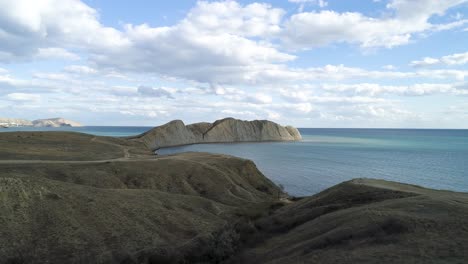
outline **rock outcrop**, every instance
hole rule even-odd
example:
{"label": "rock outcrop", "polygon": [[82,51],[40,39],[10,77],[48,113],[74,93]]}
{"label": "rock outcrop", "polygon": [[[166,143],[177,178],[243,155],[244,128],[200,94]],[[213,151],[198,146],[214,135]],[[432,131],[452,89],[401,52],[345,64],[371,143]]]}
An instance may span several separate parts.
{"label": "rock outcrop", "polygon": [[165,147],[203,143],[241,142],[276,141],[290,141],[301,140],[300,132],[296,128],[289,126],[284,127],[276,123],[266,120],[245,121],[232,118],[226,118],[210,123],[197,123],[186,126],[181,120],[175,120],[161,126],[156,127],[145,133],[133,138],[135,140],[141,140],[150,148],[154,150]]}
{"label": "rock outcrop", "polygon": [[32,125],[35,127],[80,127],[82,126],[80,123],[64,119],[65,118],[52,118],[48,119],[41,119],[32,121]]}

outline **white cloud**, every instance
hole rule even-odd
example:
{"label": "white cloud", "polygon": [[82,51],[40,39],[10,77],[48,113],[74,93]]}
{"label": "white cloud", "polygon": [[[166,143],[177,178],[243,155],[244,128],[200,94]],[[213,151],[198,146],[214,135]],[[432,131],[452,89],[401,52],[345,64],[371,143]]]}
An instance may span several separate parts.
{"label": "white cloud", "polygon": [[393,12],[394,16],[381,18],[369,17],[357,12],[351,12],[339,13],[334,11],[306,12],[295,14],[286,22],[283,41],[292,48],[301,49],[308,49],[333,43],[342,43],[344,42],[358,45],[363,48],[368,48],[383,47],[390,48],[409,43],[414,34],[434,30],[444,30],[463,25],[467,21],[445,26],[441,24],[432,25],[428,20],[435,15],[441,15],[448,9],[468,1],[466,0],[449,0],[445,1],[433,0],[392,0],[387,6],[388,10]]}
{"label": "white cloud", "polygon": [[[147,25],[132,26],[134,25],[126,25],[126,34],[134,45],[122,49],[102,50],[100,54],[90,58],[100,67],[133,72],[144,72],[165,75],[203,82],[216,83],[231,83],[248,78],[248,74],[254,69],[274,63],[286,62],[294,59],[294,56],[280,52],[270,45],[227,33],[211,34],[204,32],[198,32],[195,28],[187,27],[186,22],[169,28],[153,28]],[[118,57],[118,62],[114,59]]]}
{"label": "white cloud", "polygon": [[97,72],[97,70],[88,66],[82,65],[69,65],[64,68],[64,71],[70,73],[76,74],[87,75],[96,74]]}
{"label": "white cloud", "polygon": [[140,95],[151,97],[165,97],[170,99],[174,99],[173,94],[170,90],[163,87],[164,88],[154,88],[146,86],[139,86],[137,90]]}
{"label": "white cloud", "polygon": [[39,94],[18,93],[9,93],[11,94],[7,94],[6,96],[9,100],[16,101],[39,101],[41,97]]}
{"label": "white cloud", "polygon": [[437,58],[426,57],[419,61],[413,61],[409,64],[414,67],[424,67],[438,65],[445,65],[449,66],[458,65],[463,65],[468,63],[468,52],[463,52],[465,53],[458,53]]}
{"label": "white cloud", "polygon": [[372,103],[386,101],[377,97],[386,95],[409,96],[424,96],[438,94],[462,95],[468,93],[467,83],[463,82],[461,83],[417,83],[409,85],[384,85],[376,83],[368,83],[346,84],[343,83],[333,84],[301,85],[280,89],[279,92],[285,100],[293,102],[337,103]]}
{"label": "white cloud", "polygon": [[449,8],[468,2],[465,0],[447,0],[443,1],[435,0],[392,0],[387,4],[387,8],[394,9],[398,18],[410,21],[421,23],[426,23],[428,18],[433,15],[437,15],[442,16]]}
{"label": "white cloud", "polygon": [[[417,36],[460,27],[466,23],[459,15],[457,21],[437,24],[433,21],[449,21],[450,17],[435,19],[451,8],[466,1],[390,0],[382,14],[374,17],[355,12],[315,11],[289,15],[285,10],[261,3],[243,4],[233,1],[199,1],[180,21],[168,26],[123,24],[120,28],[105,27],[99,20],[99,12],[77,0],[11,1],[0,0],[0,63],[8,68],[10,63],[42,59],[83,60],[50,72],[33,72],[30,78],[15,78],[13,66],[9,71],[0,69],[0,94],[2,103],[9,102],[8,107],[36,112],[51,108],[58,113],[65,110],[97,116],[131,117],[146,124],[170,118],[198,117],[208,120],[229,115],[249,119],[268,118],[288,123],[294,116],[304,121],[308,118],[366,122],[370,120],[405,120],[418,117],[401,107],[406,96],[445,94],[453,97],[467,95],[466,83],[467,69],[414,69],[406,71],[393,65],[386,65],[379,69],[352,67],[342,64],[295,68],[311,57],[304,56],[297,64],[293,61],[303,52],[293,53],[295,49],[306,49],[337,43],[349,43],[365,48],[393,47],[411,42]],[[462,53],[437,58],[429,58],[419,64],[448,65],[463,65],[467,61]],[[316,0],[289,0],[300,5],[313,5],[314,10],[326,6],[327,2]],[[394,82],[399,85],[383,85]]]}
{"label": "white cloud", "polygon": [[456,84],[439,84],[425,83],[408,85],[404,86],[400,86],[382,85],[374,83],[361,83],[359,84],[338,84],[334,85],[326,84],[320,86],[320,88],[326,91],[340,93],[362,94],[372,96],[387,94],[397,95],[404,96],[415,96],[430,95],[438,93],[456,93]]}
{"label": "white cloud", "polygon": [[311,4],[319,6],[320,8],[324,8],[324,7],[328,6],[328,2],[324,0],[288,0],[289,2],[299,4],[301,5],[300,8],[301,13],[304,8],[305,4]]}
{"label": "white cloud", "polygon": [[385,65],[382,67],[383,69],[392,71],[397,69],[397,67],[393,65],[389,64],[387,65]]}
{"label": "white cloud", "polygon": [[344,119],[353,120],[366,120],[370,121],[377,120],[385,120],[386,122],[399,121],[409,119],[419,119],[419,116],[407,110],[399,108],[399,107],[391,104],[383,105],[378,105],[361,104],[357,105],[353,105],[340,107],[331,112],[337,116]]}
{"label": "white cloud", "polygon": [[53,0],[37,1],[19,0],[13,1],[1,0],[0,5],[0,16],[1,20],[0,25],[0,61],[7,62],[18,60],[30,59],[35,56],[44,57],[49,57],[55,55],[68,57],[68,59],[75,56],[65,50],[68,47],[76,47],[81,48],[85,46],[90,49],[97,49],[105,47],[117,47],[123,45],[128,44],[122,36],[120,32],[112,28],[102,26],[97,19],[97,12],[82,2],[74,0]]}
{"label": "white cloud", "polygon": [[[396,14],[389,18],[371,18],[358,13],[340,13],[329,11],[294,14],[286,23],[282,21],[285,11],[267,4],[257,3],[242,5],[234,1],[212,2],[201,1],[180,21],[171,27],[153,27],[147,24],[135,25],[127,24],[122,31],[104,26],[98,21],[98,12],[83,3],[72,0],[37,2],[32,9],[25,0],[13,3],[9,1],[0,12],[6,22],[0,24],[0,29],[7,33],[0,35],[0,61],[16,58],[24,59],[29,55],[48,57],[54,55],[71,58],[75,55],[66,53],[69,48],[85,51],[93,68],[70,66],[64,70],[70,73],[89,74],[98,71],[125,78],[127,73],[145,73],[158,76],[190,80],[203,83],[236,85],[241,84],[257,85],[264,83],[288,82],[288,80],[310,80],[328,78],[340,80],[359,77],[370,77],[400,78],[423,73],[412,74],[397,72],[385,73],[345,67],[341,65],[328,65],[321,68],[291,69],[285,63],[295,60],[296,56],[283,52],[273,39],[280,36],[288,46],[307,48],[337,42],[356,43],[363,47],[392,46],[407,43],[414,32],[421,32],[434,26],[427,21],[435,14],[442,14],[445,10],[462,2],[453,0],[438,4],[434,1],[424,0],[413,1],[425,6],[419,10],[406,1],[394,0],[387,5]],[[460,79],[464,78],[465,72],[437,72],[441,78],[456,75]],[[404,11],[410,7],[419,11],[412,15]]]}
{"label": "white cloud", "polygon": [[273,8],[270,4],[260,3],[254,3],[243,6],[235,1],[209,2],[205,1],[199,1],[195,7],[189,12],[185,19],[181,21],[178,27],[196,34],[210,35],[227,34],[231,34],[239,36],[270,36],[279,32],[281,20],[286,11],[278,8]]}
{"label": "white cloud", "polygon": [[36,55],[35,54],[35,58],[40,59],[55,59],[74,60],[79,60],[80,58],[79,56],[66,50],[67,49],[59,48],[39,48]]}

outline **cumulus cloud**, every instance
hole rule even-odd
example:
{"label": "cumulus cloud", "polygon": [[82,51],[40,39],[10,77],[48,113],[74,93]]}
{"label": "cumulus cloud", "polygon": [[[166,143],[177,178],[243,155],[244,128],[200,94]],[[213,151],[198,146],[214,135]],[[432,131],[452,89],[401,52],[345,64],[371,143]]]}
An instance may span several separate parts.
{"label": "cumulus cloud", "polygon": [[269,4],[261,3],[254,3],[243,6],[235,1],[209,2],[200,0],[197,4],[179,24],[179,27],[189,31],[192,30],[196,33],[200,33],[210,35],[215,35],[228,33],[239,36],[270,36],[277,33],[281,30],[280,26],[281,20],[285,13],[282,9],[273,7]]}
{"label": "cumulus cloud", "polygon": [[68,57],[75,57],[65,50],[68,47],[76,47],[81,48],[85,45],[89,50],[113,47],[118,47],[122,45],[128,44],[119,31],[113,28],[103,26],[99,23],[96,11],[80,1],[74,0],[55,0],[37,1],[19,0],[15,1],[1,0],[0,19],[0,62],[10,62],[18,60],[30,59],[35,56],[43,57],[60,55]]}
{"label": "cumulus cloud", "polygon": [[[242,4],[235,1],[198,1],[181,20],[167,27],[148,24],[123,24],[117,28],[102,25],[96,10],[77,0],[12,1],[0,0],[0,63],[7,69],[10,63],[40,60],[59,59],[71,64],[49,72],[33,72],[30,79],[15,78],[10,71],[0,69],[0,94],[2,102],[10,102],[9,107],[15,108],[16,104],[37,106],[47,98],[47,109],[66,109],[80,113],[99,113],[105,115],[131,116],[140,120],[191,117],[192,112],[206,119],[228,115],[246,119],[269,118],[279,121],[289,121],[291,117],[342,120],[355,120],[380,119],[399,120],[416,117],[389,98],[442,94],[463,96],[468,94],[465,81],[468,69],[415,69],[404,71],[404,67],[389,65],[377,70],[348,66],[341,64],[308,67],[294,66],[296,58],[304,54],[298,50],[339,43],[353,44],[363,48],[393,47],[406,44],[422,34],[462,27],[466,22],[460,15],[455,22],[433,22],[449,20],[436,18],[466,0],[389,0],[383,15],[372,16],[357,12],[341,12],[318,9],[327,7],[327,2],[318,0],[288,0],[300,6],[312,6],[320,11],[290,13],[265,3]],[[411,62],[412,66],[441,65],[463,65],[467,63],[465,52],[437,58],[429,58]],[[137,84],[158,84],[158,88]],[[380,83],[397,83],[400,85],[385,85]]]}
{"label": "cumulus cloud", "polygon": [[[319,12],[305,12],[292,15],[285,25],[284,42],[292,48],[301,49],[308,49],[333,43],[349,43],[358,45],[363,48],[368,48],[383,47],[390,48],[401,45],[407,44],[415,34],[437,29],[438,30],[443,30],[443,24],[432,25],[428,20],[435,15],[441,15],[448,9],[468,1],[464,0],[449,0],[445,1],[433,0],[392,0],[387,5],[387,9],[395,14],[390,17],[369,17],[357,12],[347,12],[341,13],[333,11],[327,10]],[[445,29],[463,25],[467,21],[455,23]]]}
{"label": "cumulus cloud", "polygon": [[[122,76],[118,73],[147,73],[162,77],[177,78],[205,83],[234,84],[256,84],[295,78],[303,79],[305,75],[318,76],[320,69],[290,69],[286,64],[297,57],[281,50],[281,46],[307,48],[338,42],[355,43],[363,47],[391,47],[407,43],[414,33],[429,30],[433,25],[427,21],[433,16],[443,14],[447,9],[466,1],[462,0],[439,1],[431,0],[408,1],[399,0],[390,1],[386,8],[395,13],[392,17],[375,18],[354,12],[339,13],[334,11],[302,12],[285,19],[285,11],[267,4],[255,3],[243,5],[235,1],[211,2],[199,1],[182,20],[172,26],[156,27],[146,24],[137,25],[127,24],[121,30],[104,26],[99,22],[97,11],[77,0],[52,0],[35,2],[32,8],[30,2],[23,0],[13,2],[3,0],[0,12],[0,29],[5,33],[0,35],[0,60],[5,62],[32,56],[50,58],[55,56],[70,59],[78,58],[69,49],[83,49],[93,67]],[[343,67],[338,72],[344,75],[352,74]],[[291,0],[297,3],[313,3],[309,0]],[[331,66],[325,66],[322,74],[328,74]],[[93,70],[81,68],[82,74]],[[408,8],[418,12],[407,12]],[[80,71],[76,66],[72,71]],[[278,43],[275,39],[285,41]]]}
{"label": "cumulus cloud", "polygon": [[54,0],[30,2],[26,0],[10,1],[2,0],[0,14],[0,62],[11,62],[35,57],[40,58],[62,57],[68,59],[77,59],[75,55],[66,50],[70,48],[80,49],[86,52],[91,62],[101,68],[108,70],[131,72],[145,72],[162,76],[169,76],[202,82],[212,82],[229,83],[235,80],[248,78],[250,69],[293,60],[295,56],[280,51],[267,41],[256,39],[269,37],[279,33],[281,29],[280,23],[285,12],[268,4],[255,3],[242,5],[234,1],[212,2],[199,1],[186,17],[173,26],[165,27],[153,27],[147,24],[136,25],[128,24],[121,30],[104,26],[99,21],[97,12],[82,2],[74,0]]}

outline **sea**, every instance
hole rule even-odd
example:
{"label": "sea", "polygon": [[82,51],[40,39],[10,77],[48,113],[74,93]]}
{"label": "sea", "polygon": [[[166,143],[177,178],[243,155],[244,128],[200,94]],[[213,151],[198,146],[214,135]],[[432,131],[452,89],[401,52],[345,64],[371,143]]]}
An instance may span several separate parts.
{"label": "sea", "polygon": [[[190,151],[195,151],[227,154],[253,160],[262,173],[274,182],[283,185],[288,193],[295,196],[312,195],[341,182],[356,178],[376,178],[414,184],[430,188],[468,192],[468,130],[418,129],[340,129],[318,128],[299,128],[304,140],[297,142],[272,142],[250,143],[204,144],[175,147],[158,150],[158,156]],[[137,135],[150,129],[150,127],[78,127],[54,128],[35,128],[24,127],[6,129],[0,128],[0,132],[15,131],[61,130],[72,131],[104,136],[126,136]]]}

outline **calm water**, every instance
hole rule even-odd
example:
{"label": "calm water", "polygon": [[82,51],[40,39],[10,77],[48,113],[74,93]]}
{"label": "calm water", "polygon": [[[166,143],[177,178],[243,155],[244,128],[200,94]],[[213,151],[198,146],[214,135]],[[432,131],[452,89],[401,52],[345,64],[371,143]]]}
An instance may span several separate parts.
{"label": "calm water", "polygon": [[[468,130],[415,130],[393,129],[300,129],[304,140],[300,142],[249,143],[193,145],[159,150],[158,154],[168,154],[189,151],[199,151],[229,154],[253,160],[264,174],[275,182],[283,184],[288,192],[294,195],[310,195],[343,181],[358,177],[379,178],[415,184],[438,189],[445,189],[468,192]],[[99,135],[118,136],[125,136],[138,134],[150,129],[147,127],[84,127],[80,128],[66,128],[66,130],[82,132]],[[0,129],[0,131],[13,131],[9,129]],[[62,128],[46,130],[64,130]]]}

